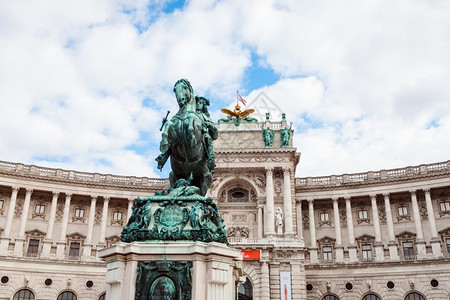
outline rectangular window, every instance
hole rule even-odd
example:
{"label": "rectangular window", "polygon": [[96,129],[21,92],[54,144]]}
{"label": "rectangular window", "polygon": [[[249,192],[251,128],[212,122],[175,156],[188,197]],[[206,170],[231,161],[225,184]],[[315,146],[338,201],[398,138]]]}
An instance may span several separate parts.
{"label": "rectangular window", "polygon": [[403,245],[403,253],[405,257],[410,257],[414,256],[414,252],[413,243],[411,242],[404,242]]}
{"label": "rectangular window", "polygon": [[323,222],[328,222],[329,220],[329,216],[328,212],[324,212],[320,213],[320,220]]}
{"label": "rectangular window", "polygon": [[122,212],[118,211],[114,211],[113,214],[113,220],[117,221],[122,220]]}
{"label": "rectangular window", "polygon": [[84,218],[84,216],[85,210],[80,208],[76,208],[75,213],[75,218]]}
{"label": "rectangular window", "polygon": [[41,215],[45,213],[45,205],[40,204],[36,204],[35,209],[35,213]]}
{"label": "rectangular window", "polygon": [[0,210],[3,210],[4,204],[4,200],[0,200]]}
{"label": "rectangular window", "polygon": [[71,242],[70,245],[69,256],[74,258],[79,256],[80,247],[80,243],[76,242]]}
{"label": "rectangular window", "polygon": [[323,257],[323,261],[327,262],[331,262],[333,261],[333,257],[332,248],[331,246],[324,246],[323,248],[322,246]]}
{"label": "rectangular window", "polygon": [[450,254],[450,238],[448,238],[446,239],[447,249],[447,253]]}
{"label": "rectangular window", "polygon": [[450,210],[450,201],[442,201],[444,202],[440,202],[440,206],[441,212],[449,212]]}
{"label": "rectangular window", "polygon": [[39,243],[40,241],[36,239],[30,239],[28,245],[28,249],[27,253],[30,254],[36,254],[38,253]]}
{"label": "rectangular window", "polygon": [[372,260],[372,248],[371,244],[363,244],[362,247],[362,256],[363,260]]}
{"label": "rectangular window", "polygon": [[398,209],[398,215],[401,216],[406,216],[408,215],[407,206],[405,205],[401,206],[399,206]]}
{"label": "rectangular window", "polygon": [[367,220],[368,218],[368,214],[367,210],[359,210],[358,212],[358,216],[360,220]]}

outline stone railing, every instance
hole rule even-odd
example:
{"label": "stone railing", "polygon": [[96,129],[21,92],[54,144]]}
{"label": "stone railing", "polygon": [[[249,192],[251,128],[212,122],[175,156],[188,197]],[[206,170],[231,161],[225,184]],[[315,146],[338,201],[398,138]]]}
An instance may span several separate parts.
{"label": "stone railing", "polygon": [[107,183],[119,185],[151,186],[163,186],[168,185],[168,179],[160,178],[154,178],[130,176],[122,176],[107,174],[92,173],[69,170],[56,169],[30,165],[26,165],[19,163],[15,163],[0,161],[0,170],[22,174],[27,174],[37,176],[50,177],[79,181],[94,182]]}
{"label": "stone railing", "polygon": [[349,174],[314,177],[295,178],[295,186],[315,186],[338,185],[349,183],[377,181],[381,180],[399,178],[404,178],[413,176],[424,175],[432,173],[446,172],[450,172],[450,161],[437,163],[396,169],[383,170],[372,172]]}
{"label": "stone railing", "polygon": [[276,239],[270,238],[259,238],[261,239],[256,238],[234,237],[228,237],[228,241],[230,245],[266,245],[272,245],[275,247],[289,248],[290,247],[304,247],[304,243],[303,240],[294,239],[288,240],[283,239],[283,240]]}

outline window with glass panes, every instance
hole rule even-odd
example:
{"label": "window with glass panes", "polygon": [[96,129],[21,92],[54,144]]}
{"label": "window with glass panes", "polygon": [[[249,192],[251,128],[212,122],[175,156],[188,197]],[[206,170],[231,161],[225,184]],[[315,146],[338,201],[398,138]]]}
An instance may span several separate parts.
{"label": "window with glass panes", "polygon": [[369,295],[365,295],[362,299],[363,300],[380,300],[380,299],[377,295],[371,294],[367,294]]}
{"label": "window with glass panes", "polygon": [[440,208],[441,212],[449,212],[450,210],[450,201],[443,201],[441,202],[440,203]]}
{"label": "window with glass panes", "polygon": [[362,256],[363,260],[371,260],[372,258],[372,245],[370,244],[364,244],[361,246],[362,252]]}
{"label": "window with glass panes", "polygon": [[62,293],[58,296],[57,300],[77,300],[77,298],[75,294],[73,292],[69,291],[66,291]]}
{"label": "window with glass panes", "polygon": [[414,292],[409,294],[405,297],[405,300],[425,300],[425,298],[421,295],[417,293]]}
{"label": "window with glass panes", "polygon": [[84,216],[85,210],[81,208],[76,208],[75,213],[75,217],[78,218],[84,218]]}
{"label": "window with glass panes", "polygon": [[35,298],[34,294],[29,290],[27,289],[23,289],[19,291],[14,295],[13,300],[34,300]]}
{"label": "window with glass panes", "polygon": [[36,204],[35,207],[35,213],[38,214],[44,214],[45,212],[45,205],[40,204]]}
{"label": "window with glass panes", "polygon": [[3,210],[4,204],[4,200],[0,200],[0,210]]}
{"label": "window with glass panes", "polygon": [[80,243],[78,242],[72,242],[70,243],[69,256],[72,257],[78,257],[79,255],[80,247]]}
{"label": "window with glass panes", "polygon": [[323,261],[333,261],[333,257],[332,248],[331,246],[323,246],[322,249],[323,257]]}
{"label": "window with glass panes", "polygon": [[27,253],[30,254],[36,254],[38,253],[39,243],[40,241],[37,239],[30,239],[28,245],[28,249]]}
{"label": "window with glass panes", "polygon": [[446,238],[447,253],[450,254],[450,238]]}
{"label": "window with glass panes", "polygon": [[366,220],[368,217],[368,211],[366,210],[359,210],[358,212],[358,216],[360,220]]}
{"label": "window with glass panes", "polygon": [[118,221],[118,220],[122,220],[122,212],[118,211],[114,211],[113,214],[113,220]]}
{"label": "window with glass panes", "polygon": [[401,216],[407,216],[408,214],[407,206],[405,205],[401,205],[403,206],[399,206],[398,209],[398,215]]}
{"label": "window with glass panes", "polygon": [[328,222],[329,220],[329,213],[327,212],[321,212],[320,215],[320,220],[323,222]]}
{"label": "window with glass panes", "polygon": [[403,245],[403,253],[405,257],[412,256],[414,255],[414,251],[413,244],[412,242],[404,242]]}

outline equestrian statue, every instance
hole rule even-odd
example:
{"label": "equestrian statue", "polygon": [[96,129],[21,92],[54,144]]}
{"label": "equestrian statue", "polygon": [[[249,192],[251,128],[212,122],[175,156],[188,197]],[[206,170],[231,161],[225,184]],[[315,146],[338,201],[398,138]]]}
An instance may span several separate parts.
{"label": "equestrian statue", "polygon": [[158,163],[158,170],[162,169],[169,157],[172,170],[169,175],[171,188],[175,188],[179,180],[187,181],[191,185],[199,188],[199,194],[204,196],[212,183],[212,176],[215,167],[213,146],[212,141],[218,138],[218,131],[213,122],[209,114],[207,107],[210,103],[208,99],[199,96],[195,97],[192,86],[187,79],[180,79],[175,84],[173,89],[179,106],[178,112],[169,120],[164,117],[162,139],[160,145],[161,154],[155,159]]}

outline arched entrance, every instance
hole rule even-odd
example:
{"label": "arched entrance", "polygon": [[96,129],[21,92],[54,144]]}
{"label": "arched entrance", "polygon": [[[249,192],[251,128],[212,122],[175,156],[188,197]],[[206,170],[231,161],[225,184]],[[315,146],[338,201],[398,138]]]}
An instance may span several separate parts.
{"label": "arched entrance", "polygon": [[251,283],[249,279],[247,277],[246,280],[244,284],[239,285],[238,290],[238,300],[252,300],[253,298],[253,288]]}

